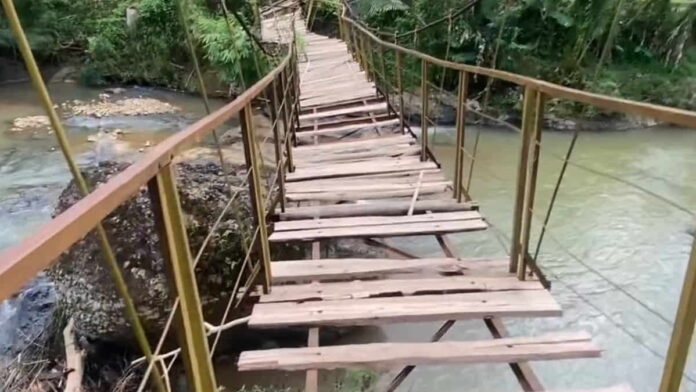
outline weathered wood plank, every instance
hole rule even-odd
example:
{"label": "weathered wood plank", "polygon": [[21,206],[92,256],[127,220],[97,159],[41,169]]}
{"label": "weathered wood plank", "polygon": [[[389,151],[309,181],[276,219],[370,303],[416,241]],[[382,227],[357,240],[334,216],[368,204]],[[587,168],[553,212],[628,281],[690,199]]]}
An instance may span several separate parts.
{"label": "weathered wood plank", "polygon": [[426,235],[483,230],[485,230],[488,226],[482,219],[472,219],[474,220],[458,221],[434,222],[413,223],[398,225],[372,225],[343,228],[344,227],[320,229],[274,232],[269,237],[270,242],[310,241],[318,239],[343,237],[348,238],[385,237]]}
{"label": "weathered wood plank", "polygon": [[[306,219],[316,217],[324,218],[381,215],[402,215],[406,213],[410,206],[410,200],[408,201],[371,202],[365,203],[357,203],[334,205],[329,205],[314,207],[295,207],[287,208],[285,212],[279,212],[278,216],[280,220],[285,220]],[[466,211],[474,209],[477,205],[470,203],[458,203],[453,200],[421,200],[416,202],[414,210],[416,213],[428,211],[436,212],[455,211]]]}
{"label": "weathered wood plank", "polygon": [[[345,187],[362,186],[374,186],[377,180],[382,184],[387,185],[416,185],[419,177],[415,176],[406,175],[404,176],[374,177],[347,177],[323,179],[293,182],[286,185],[287,192],[322,192],[340,189],[345,189]],[[447,181],[442,173],[438,172],[423,174],[423,183]]]}
{"label": "weathered wood plank", "polygon": [[395,118],[393,119],[386,120],[375,122],[366,122],[358,124],[352,124],[330,128],[322,129],[314,131],[305,131],[297,133],[297,138],[304,138],[312,136],[328,135],[336,133],[345,132],[355,130],[364,129],[368,129],[392,126],[399,124],[399,118]]}
{"label": "weathered wood plank", "polygon": [[273,283],[304,282],[312,281],[380,278],[395,274],[431,274],[440,273],[485,276],[510,276],[507,270],[509,263],[509,259],[465,259],[443,258],[424,258],[422,259],[331,259],[309,260],[275,261],[271,263]]}
{"label": "weathered wood plank", "polygon": [[[286,189],[287,194],[296,193],[315,193],[338,192],[384,191],[386,192],[396,190],[408,190],[412,192],[417,185],[410,182],[395,183],[389,182],[379,185],[374,183],[359,182],[354,183],[323,185],[318,185],[304,187],[298,186],[294,186],[290,189]],[[451,181],[424,181],[420,185],[446,188],[452,186]],[[295,184],[303,184],[301,183],[292,183]]]}
{"label": "weathered wood plank", "polygon": [[272,328],[290,326],[326,326],[373,325],[393,323],[469,319],[495,316],[502,317],[552,317],[561,315],[561,308],[546,290],[537,290],[482,292],[459,294],[426,295],[402,297],[356,299],[329,301],[266,303],[254,305],[248,326],[256,328]]}
{"label": "weathered wood plank", "polygon": [[[413,194],[413,188],[405,188],[407,189],[384,190],[362,191],[342,191],[298,193],[286,193],[286,198],[291,201],[305,201],[310,200],[338,202],[363,200],[380,199],[409,196]],[[449,185],[441,183],[434,183],[421,186],[420,194],[425,195],[429,195],[450,193],[452,192],[447,190],[452,188]]]}
{"label": "weathered wood plank", "polygon": [[430,213],[406,216],[370,216],[358,217],[313,219],[278,222],[274,223],[274,231],[302,230],[326,228],[349,227],[373,225],[400,225],[410,223],[457,221],[480,219],[482,218],[478,211],[462,211],[460,212]]}
{"label": "weathered wood plank", "polygon": [[301,122],[310,120],[333,117],[350,115],[358,113],[373,112],[381,112],[387,110],[387,102],[377,103],[369,105],[358,106],[315,113],[306,114],[299,117]]}
{"label": "weathered wood plank", "polygon": [[290,182],[322,178],[340,177],[354,175],[375,174],[408,171],[416,171],[428,169],[438,169],[437,165],[433,162],[422,162],[398,164],[391,163],[386,161],[375,161],[371,164],[367,163],[352,163],[331,165],[330,167],[322,168],[299,168],[295,171],[287,174],[286,181]]}
{"label": "weathered wood plank", "polygon": [[316,145],[303,145],[295,147],[293,151],[299,156],[304,154],[309,155],[316,153],[351,151],[384,147],[392,145],[411,144],[416,143],[416,140],[409,135],[395,134],[391,134],[372,138],[363,138],[356,140],[344,140]]}
{"label": "weathered wood plank", "polygon": [[396,145],[389,148],[384,148],[369,150],[362,152],[349,152],[317,155],[294,160],[296,166],[309,167],[309,166],[324,165],[335,163],[360,162],[381,158],[386,158],[390,157],[395,158],[419,155],[420,151],[420,147],[413,145],[406,144],[402,145]]}
{"label": "weathered wood plank", "polygon": [[444,277],[409,279],[397,279],[324,283],[315,283],[300,285],[275,286],[270,294],[261,295],[259,302],[264,303],[321,300],[325,301],[395,296],[408,296],[428,294],[446,294],[489,291],[544,290],[540,282],[531,280],[521,281],[515,276],[501,277],[480,277],[450,276]]}
{"label": "weathered wood plank", "polygon": [[237,365],[240,371],[259,370],[300,370],[314,368],[326,369],[343,368],[366,368],[388,369],[409,365],[477,363],[501,363],[599,357],[602,351],[591,341],[589,334],[582,332],[576,333],[550,334],[533,338],[510,338],[494,340],[460,342],[454,341],[423,343],[381,343],[345,345],[310,348],[288,348],[242,352]]}

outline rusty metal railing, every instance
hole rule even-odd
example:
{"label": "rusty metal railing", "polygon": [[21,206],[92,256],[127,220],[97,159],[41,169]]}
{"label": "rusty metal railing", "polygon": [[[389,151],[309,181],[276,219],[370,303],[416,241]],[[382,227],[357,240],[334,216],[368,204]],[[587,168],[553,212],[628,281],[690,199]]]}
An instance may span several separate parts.
{"label": "rusty metal railing", "polygon": [[[504,126],[519,131],[521,136],[510,243],[510,270],[523,280],[530,272],[540,276],[535,257],[530,256],[530,235],[535,203],[536,188],[542,142],[542,132],[544,115],[548,100],[566,100],[608,111],[650,118],[667,123],[696,129],[696,112],[634,101],[587,92],[500,70],[458,63],[439,58],[387,41],[389,36],[367,27],[349,15],[346,6],[338,17],[341,37],[370,80],[374,81],[378,92],[388,101],[391,110],[401,112],[401,129],[410,129],[404,114],[406,89],[420,93],[420,140],[424,152],[421,158],[425,160],[431,145],[429,138],[430,130],[438,125],[432,114],[433,91],[454,96],[456,100],[456,135],[454,169],[454,199],[468,201],[471,197],[471,177],[478,147],[480,132],[476,136],[472,146],[465,145],[467,112],[497,122],[495,117],[471,109],[468,105],[471,99],[471,78],[484,78],[506,82],[520,89],[522,118],[520,127],[505,122]],[[687,269],[662,381],[661,392],[676,392],[680,385],[696,320],[696,244],[695,240]],[[684,211],[683,207],[647,189],[621,181]],[[568,164],[580,166],[569,160],[577,134],[566,156],[558,157],[566,168]],[[443,91],[445,77],[456,80],[454,91]],[[545,217],[542,231],[546,231],[555,195]],[[563,179],[564,168],[558,179],[556,192]],[[538,254],[541,238],[534,253]]]}

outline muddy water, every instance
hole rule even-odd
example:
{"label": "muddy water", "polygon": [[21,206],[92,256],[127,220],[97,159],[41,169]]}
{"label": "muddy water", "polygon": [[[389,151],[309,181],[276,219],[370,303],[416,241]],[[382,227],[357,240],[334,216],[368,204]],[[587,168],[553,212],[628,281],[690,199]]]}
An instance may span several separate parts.
{"label": "muddy water", "polygon": [[[567,360],[532,364],[549,390],[593,388],[628,382],[639,392],[655,391],[658,386],[671,327],[651,310],[672,321],[692,240],[694,217],[636,189],[611,179],[571,166],[568,170],[539,259],[542,268],[553,282],[552,292],[564,309],[564,317],[541,320],[507,320],[506,324],[513,335],[530,336],[559,331],[589,331],[606,351],[601,359]],[[626,132],[582,133],[572,159],[578,163],[626,179],[670,199],[696,212],[696,131],[665,128],[653,128]],[[470,127],[469,135],[482,131],[471,189],[486,218],[506,236],[510,234],[519,143],[519,135],[506,130]],[[402,386],[404,391],[507,391],[520,390],[507,365],[418,367]],[[564,156],[572,134],[547,132],[544,136],[540,167],[536,216],[544,216],[561,164],[556,155]],[[340,343],[391,341],[420,342],[428,340],[440,323],[416,323],[380,328],[365,328],[345,338]],[[507,244],[504,248],[491,230],[484,232],[453,235],[453,239],[462,256],[505,256]],[[228,374],[225,378],[232,386],[261,381],[268,384],[301,386],[305,376],[299,373]],[[439,128],[433,149],[446,170],[452,174],[454,133],[452,129]],[[437,242],[423,237],[388,241],[420,256],[443,256]],[[481,321],[458,322],[445,340],[489,339],[490,335]],[[331,383],[342,374],[323,372],[324,388],[331,390]],[[541,220],[537,219],[533,225],[532,245],[536,242]],[[685,390],[696,390],[694,382],[685,379]],[[381,375],[382,382],[389,380],[393,373]],[[696,366],[691,365],[690,373],[696,379]]]}
{"label": "muddy water", "polygon": [[[591,333],[606,351],[602,359],[559,361],[533,364],[548,389],[588,388],[605,386],[628,381],[638,392],[653,391],[657,388],[675,310],[694,229],[694,217],[626,184],[570,166],[540,256],[540,265],[553,282],[553,293],[565,310],[564,317],[537,321],[508,319],[507,324],[513,335],[541,334],[545,332],[586,330]],[[42,114],[28,84],[0,89],[0,232],[0,248],[13,244],[49,218],[55,198],[70,177],[51,134],[8,134],[9,121],[19,116]],[[696,132],[663,127],[625,132],[582,133],[575,152],[574,161],[631,181],[666,197],[692,211],[696,211]],[[190,96],[144,90],[141,95],[154,96],[181,107],[184,116],[157,116],[146,119],[74,119],[69,122],[70,137],[82,164],[118,155],[137,154],[137,148],[150,140],[153,144],[189,123],[202,114],[201,102]],[[502,129],[469,127],[469,135],[482,131],[471,191],[486,218],[505,235],[510,233],[519,142],[519,135]],[[406,380],[403,391],[517,390],[515,380],[506,365],[420,367]],[[571,134],[546,132],[544,137],[539,179],[536,216],[544,215],[561,163],[556,156],[565,154]],[[348,336],[338,343],[389,341],[425,341],[438,328],[438,323],[422,323],[376,328],[364,328]],[[230,363],[221,362],[219,377],[227,387],[256,384],[303,385],[303,373],[263,373],[235,374]],[[491,230],[451,236],[463,256],[505,256],[505,250]],[[433,149],[447,172],[452,173],[454,135],[451,129],[439,128]],[[488,339],[488,332],[480,321],[458,322],[445,339]],[[420,256],[442,256],[436,241],[406,238],[390,241]],[[56,101],[95,98],[102,91],[55,84],[52,90]],[[123,143],[86,143],[87,136],[97,134],[100,128],[119,128],[129,131]],[[326,390],[341,373],[321,372]],[[685,379],[685,390],[696,391],[696,384]],[[537,219],[533,232],[533,245],[540,225]],[[696,380],[696,366],[691,366],[689,374]]]}

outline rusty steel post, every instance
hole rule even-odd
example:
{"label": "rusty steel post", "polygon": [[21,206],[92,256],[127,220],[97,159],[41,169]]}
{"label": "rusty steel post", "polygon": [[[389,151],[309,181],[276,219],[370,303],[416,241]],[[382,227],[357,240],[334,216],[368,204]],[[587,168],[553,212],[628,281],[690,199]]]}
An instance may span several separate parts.
{"label": "rusty steel post", "polygon": [[[458,97],[456,119],[456,144],[454,186],[454,196],[458,202],[462,202],[464,152],[466,135],[465,130],[466,127],[465,122],[467,106],[466,105],[468,94],[469,80],[467,71],[459,71]],[[468,189],[466,193],[468,199]]]}
{"label": "rusty steel post", "polygon": [[277,173],[279,185],[279,192],[281,212],[285,212],[285,163],[283,147],[288,144],[283,142],[279,127],[277,110],[278,96],[277,92],[276,79],[274,79],[271,85],[271,95],[269,100],[270,104],[270,114],[272,126],[272,130],[274,139],[275,155],[277,169]]}
{"label": "rusty steel post", "polygon": [[513,227],[511,240],[510,263],[510,273],[517,272],[520,261],[521,236],[525,213],[524,209],[526,204],[527,190],[527,181],[530,145],[531,139],[533,135],[533,128],[535,104],[537,92],[534,88],[528,86],[525,89],[523,105],[523,113],[520,154],[518,169],[515,203],[513,214]]}
{"label": "rusty steel post", "polygon": [[405,134],[404,104],[404,100],[403,96],[404,92],[403,83],[403,72],[402,55],[400,51],[396,49],[395,53],[396,59],[396,80],[398,92],[399,100],[399,116],[401,132]]}
{"label": "rusty steel post", "polygon": [[528,163],[528,182],[526,186],[525,201],[523,211],[523,223],[520,241],[520,250],[519,265],[517,269],[517,275],[520,280],[525,280],[527,267],[531,223],[533,219],[533,212],[536,189],[543,125],[543,118],[545,103],[545,97],[543,93],[535,90],[534,107],[533,116],[530,120],[531,133],[530,138],[530,160]]}
{"label": "rusty steel post", "polygon": [[421,124],[421,161],[426,161],[428,157],[428,122],[429,102],[428,95],[429,91],[427,82],[428,74],[428,65],[427,60],[423,59],[421,61],[421,87],[422,101]]}
{"label": "rusty steel post", "polygon": [[682,287],[679,304],[675,320],[669,347],[666,358],[661,381],[659,392],[679,392],[681,383],[689,355],[689,351],[696,321],[696,238],[693,243]]}
{"label": "rusty steel post", "polygon": [[160,169],[157,175],[148,184],[158,226],[160,230],[160,238],[169,274],[179,299],[179,309],[177,313],[179,325],[178,331],[179,343],[181,347],[188,379],[193,391],[200,392],[217,392],[217,386],[205,329],[202,307],[197,285],[185,224],[185,218],[181,208],[172,164],[170,163]]}
{"label": "rusty steel post", "polygon": [[270,258],[270,245],[268,240],[266,214],[262,189],[262,182],[260,174],[260,167],[258,163],[258,153],[256,149],[255,135],[252,114],[252,109],[249,102],[240,113],[240,118],[244,148],[244,152],[247,170],[250,171],[249,179],[250,197],[254,216],[259,232],[257,242],[259,246],[259,255],[261,259],[261,264],[264,274],[263,285],[264,293],[269,293],[271,280]]}

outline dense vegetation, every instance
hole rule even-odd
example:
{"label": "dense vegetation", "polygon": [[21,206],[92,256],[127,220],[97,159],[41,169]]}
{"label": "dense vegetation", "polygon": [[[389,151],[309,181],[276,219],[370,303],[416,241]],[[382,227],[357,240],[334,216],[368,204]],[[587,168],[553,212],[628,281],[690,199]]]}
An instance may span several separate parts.
{"label": "dense vegetation", "polygon": [[[663,0],[479,0],[470,10],[454,18],[450,30],[448,20],[419,34],[416,44],[413,35],[400,39],[399,43],[450,60],[507,70],[571,86],[623,97],[692,109],[696,109],[696,50],[694,41],[696,30],[696,4]],[[393,33],[406,32],[457,12],[466,2],[458,0],[352,0],[352,10],[368,25],[381,31]],[[505,90],[506,86],[495,84],[490,100],[500,106],[508,106],[512,98]],[[446,82],[451,85],[456,82],[453,74]]]}
{"label": "dense vegetation", "polygon": [[[413,35],[403,37],[398,43],[450,60],[513,71],[566,85],[612,95],[692,109],[696,109],[696,3],[673,0],[479,0],[471,9],[452,18],[451,28],[447,20],[421,33],[416,41]],[[42,61],[60,62],[77,60],[82,65],[81,78],[86,84],[121,83],[141,83],[193,89],[192,66],[175,0],[14,0],[32,45]],[[235,18],[225,14],[221,0],[187,0],[186,17],[209,81],[226,83],[239,88],[259,78],[255,58],[263,73],[268,62]],[[350,0],[351,7],[362,20],[373,28],[390,33],[406,32],[458,11],[468,0]],[[340,10],[341,0],[318,0],[315,4],[315,27],[325,32]],[[481,101],[502,108],[511,106],[518,98],[505,84],[495,83],[488,94],[481,93]],[[227,6],[249,26],[254,26],[255,1],[227,1]],[[4,19],[0,17],[0,55],[16,56],[14,42]],[[129,26],[126,16],[128,8],[137,10],[137,21]],[[445,75],[445,87],[454,88],[456,74]],[[489,82],[478,80],[476,88],[483,91]],[[412,71],[418,73],[418,65],[414,63]],[[577,112],[579,108],[561,108]]]}
{"label": "dense vegetation", "polygon": [[[193,71],[180,16],[177,8],[178,0],[15,0],[16,7],[36,55],[43,61],[63,62],[78,59],[82,66],[81,80],[87,84],[122,83],[142,83],[190,89],[194,86],[191,75]],[[231,13],[235,12],[246,25],[253,26],[253,2],[231,2],[226,19],[221,1],[189,1],[184,12],[208,79],[212,82],[223,82],[239,87],[258,78],[255,55],[259,63],[260,73],[264,73],[265,58]],[[0,12],[0,54],[12,57],[15,53],[15,43],[4,17]],[[127,11],[136,11],[137,17],[127,22]]]}

